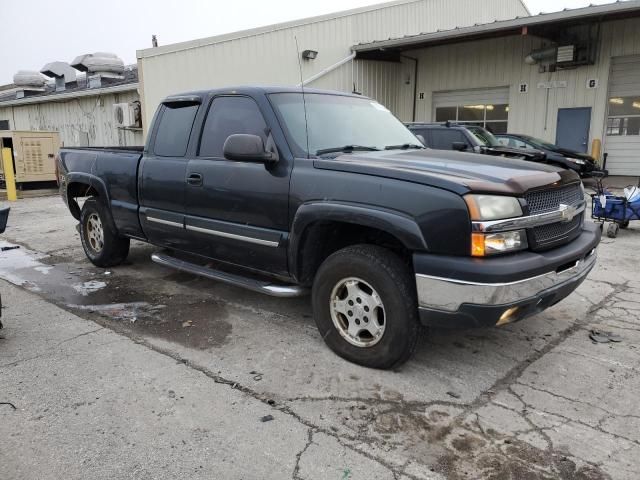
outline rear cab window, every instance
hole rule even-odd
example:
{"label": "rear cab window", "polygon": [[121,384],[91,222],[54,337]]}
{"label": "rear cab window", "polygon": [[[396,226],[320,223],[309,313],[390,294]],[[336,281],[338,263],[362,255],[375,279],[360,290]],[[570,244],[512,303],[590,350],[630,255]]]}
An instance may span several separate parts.
{"label": "rear cab window", "polygon": [[154,150],[154,155],[165,157],[181,157],[185,156],[194,121],[199,105],[195,104],[186,104],[166,105],[165,103],[155,137]]}

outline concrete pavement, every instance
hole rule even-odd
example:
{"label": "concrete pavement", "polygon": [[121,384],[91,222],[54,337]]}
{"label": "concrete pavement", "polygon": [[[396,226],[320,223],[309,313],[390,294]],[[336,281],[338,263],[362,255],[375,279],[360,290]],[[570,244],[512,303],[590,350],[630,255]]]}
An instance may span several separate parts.
{"label": "concrete pavement", "polygon": [[[640,260],[636,253],[640,232],[633,226],[614,240],[604,239],[597,268],[575,294],[543,314],[500,330],[434,331],[420,345],[415,359],[396,372],[373,371],[346,363],[326,349],[315,329],[307,299],[290,300],[274,299],[165,269],[150,262],[151,247],[135,242],[127,265],[109,270],[95,268],[84,258],[72,219],[57,198],[26,199],[15,204],[5,238],[26,248],[0,253],[0,276],[17,286],[2,283],[6,329],[0,342],[0,402],[5,396],[19,408],[0,406],[0,465],[9,466],[10,478],[58,478],[61,471],[71,478],[303,478],[307,479],[386,478],[507,478],[636,479],[640,474],[640,408],[637,401],[639,366]],[[617,333],[623,342],[593,345],[588,334],[594,328]],[[260,422],[264,415],[273,415],[274,421]]]}

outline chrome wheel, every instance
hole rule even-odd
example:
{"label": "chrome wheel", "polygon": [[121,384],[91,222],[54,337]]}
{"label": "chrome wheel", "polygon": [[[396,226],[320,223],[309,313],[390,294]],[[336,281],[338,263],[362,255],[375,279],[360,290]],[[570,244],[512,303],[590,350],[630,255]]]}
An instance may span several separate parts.
{"label": "chrome wheel", "polygon": [[95,213],[91,213],[87,220],[85,232],[85,236],[87,241],[90,246],[96,253],[100,253],[104,246],[104,232],[102,223],[99,216]]}
{"label": "chrome wheel", "polygon": [[344,339],[351,344],[358,347],[371,347],[375,345],[382,339],[386,325],[386,317],[383,303],[377,292],[367,282],[355,277],[349,277],[338,282],[332,290],[330,298],[330,308],[331,316],[334,325]]}

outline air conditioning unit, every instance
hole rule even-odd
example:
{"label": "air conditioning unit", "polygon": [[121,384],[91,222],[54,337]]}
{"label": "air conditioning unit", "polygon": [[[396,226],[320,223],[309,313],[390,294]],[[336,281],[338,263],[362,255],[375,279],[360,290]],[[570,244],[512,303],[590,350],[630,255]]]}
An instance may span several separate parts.
{"label": "air conditioning unit", "polygon": [[141,128],[141,122],[140,107],[138,103],[120,103],[113,105],[113,111],[115,126],[122,128]]}

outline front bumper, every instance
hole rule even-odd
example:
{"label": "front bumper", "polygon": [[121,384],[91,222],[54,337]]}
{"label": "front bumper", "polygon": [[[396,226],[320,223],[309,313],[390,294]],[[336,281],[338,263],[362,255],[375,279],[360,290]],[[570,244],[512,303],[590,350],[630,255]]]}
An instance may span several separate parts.
{"label": "front bumper", "polygon": [[[414,260],[420,317],[423,324],[430,326],[457,328],[466,328],[501,325],[517,321],[539,312],[559,302],[575,290],[584,280],[596,263],[596,247],[600,239],[599,229],[595,225],[587,224],[579,237],[569,244],[541,254],[527,252],[497,259],[457,259],[451,269],[457,274],[448,276],[434,275],[426,272],[424,259]],[[504,270],[502,265],[512,267]]]}

